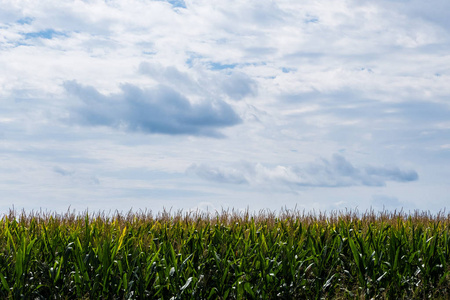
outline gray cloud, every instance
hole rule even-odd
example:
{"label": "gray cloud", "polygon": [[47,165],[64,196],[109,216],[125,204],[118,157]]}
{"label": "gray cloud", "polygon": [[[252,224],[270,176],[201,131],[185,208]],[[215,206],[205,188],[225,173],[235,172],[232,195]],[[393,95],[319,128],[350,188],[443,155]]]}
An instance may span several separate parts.
{"label": "gray cloud", "polygon": [[403,209],[407,210],[408,209],[415,209],[415,206],[411,203],[404,203],[400,201],[397,197],[385,195],[373,195],[370,203],[372,208],[377,211],[390,210],[392,210],[391,211],[395,209],[399,210]]}
{"label": "gray cloud", "polygon": [[189,73],[183,72],[173,66],[164,66],[157,64],[153,64],[146,62],[142,62],[139,66],[139,72],[152,78],[158,82],[172,87],[180,91],[193,92],[196,94],[205,95],[209,93],[217,94],[219,92],[234,100],[240,100],[247,96],[251,96],[257,94],[257,85],[256,81],[246,74],[235,70],[230,71],[226,69],[234,69],[235,65],[230,68],[226,65],[212,64],[216,67],[207,73],[207,69],[208,64],[205,65],[205,69],[201,71],[197,80],[192,75],[196,71],[191,69]]}
{"label": "gray cloud", "polygon": [[187,169],[187,173],[191,174],[195,174],[201,178],[208,180],[222,183],[239,184],[247,184],[248,182],[244,175],[240,170],[232,169],[224,169],[216,167],[212,167],[208,165],[204,164],[196,165],[198,164],[193,164]]}
{"label": "gray cloud", "polygon": [[197,93],[201,92],[201,88],[198,83],[198,82],[193,79],[185,72],[179,71],[177,67],[171,66],[165,67],[159,64],[153,64],[146,62],[142,62],[139,66],[139,72],[142,74],[150,77],[162,84],[172,86],[178,90],[191,91]]}
{"label": "gray cloud", "polygon": [[235,100],[239,100],[247,96],[256,94],[256,88],[257,86],[254,80],[244,73],[235,72],[229,75],[222,81],[221,86],[224,92],[231,98]]}
{"label": "gray cloud", "polygon": [[387,181],[402,182],[416,181],[419,178],[417,172],[413,170],[402,170],[397,167],[379,167],[372,166],[360,167],[356,167],[342,156],[338,154],[334,154],[330,160],[323,159],[318,162],[308,164],[304,166],[289,165],[267,166],[260,164],[241,163],[237,168],[222,168],[205,165],[192,165],[188,170],[188,172],[194,173],[201,178],[207,180],[222,183],[247,183],[253,185],[259,185],[268,186],[273,185],[284,186],[294,190],[303,187],[335,187],[358,186],[385,186]]}
{"label": "gray cloud", "polygon": [[73,170],[69,170],[65,168],[63,168],[59,166],[56,166],[51,170],[55,173],[63,177],[67,178],[73,183],[79,184],[98,185],[100,184],[100,180],[95,176],[86,174],[79,174]]}
{"label": "gray cloud", "polygon": [[305,173],[309,175],[316,175],[313,177],[317,182],[317,186],[351,186],[355,185],[374,186],[384,186],[387,181],[403,182],[414,181],[418,179],[418,175],[416,171],[412,170],[401,170],[397,167],[391,167],[387,166],[383,167],[368,166],[364,167],[356,168],[344,157],[338,154],[334,154],[331,160],[323,160],[323,164],[312,164],[304,170],[298,168],[298,173]]}
{"label": "gray cloud", "polygon": [[83,105],[72,109],[72,121],[82,125],[91,126],[105,126],[139,132],[150,133],[157,133],[173,135],[181,134],[218,137],[224,136],[217,129],[239,124],[241,119],[228,104],[220,100],[209,101],[193,104],[185,97],[169,87],[161,85],[154,89],[141,89],[136,86],[129,84],[121,86],[121,92],[107,96],[100,93],[93,87],[81,85],[74,81],[67,81],[63,84],[68,93],[83,100]]}
{"label": "gray cloud", "polygon": [[429,22],[437,24],[447,31],[450,25],[450,21],[447,13],[450,9],[450,3],[445,0],[434,0],[432,4],[417,0],[409,0],[406,5],[401,1],[383,1],[382,3],[388,7],[390,7],[402,12],[404,15],[415,18],[425,20]]}
{"label": "gray cloud", "polygon": [[403,182],[414,181],[418,179],[418,175],[416,171],[410,170],[405,171],[401,170],[397,167],[368,167],[364,169],[364,170],[368,177],[395,181],[399,182]]}
{"label": "gray cloud", "polygon": [[63,176],[69,176],[74,174],[74,171],[72,171],[59,167],[60,166],[55,166],[53,169],[54,172]]}

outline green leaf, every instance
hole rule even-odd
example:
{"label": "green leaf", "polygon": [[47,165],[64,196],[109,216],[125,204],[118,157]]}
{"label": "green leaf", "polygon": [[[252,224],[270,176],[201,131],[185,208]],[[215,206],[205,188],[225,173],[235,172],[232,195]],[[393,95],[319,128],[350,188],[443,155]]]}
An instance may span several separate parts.
{"label": "green leaf", "polygon": [[0,272],[0,279],[2,283],[3,288],[7,291],[11,290],[10,289],[10,288],[3,273]]}

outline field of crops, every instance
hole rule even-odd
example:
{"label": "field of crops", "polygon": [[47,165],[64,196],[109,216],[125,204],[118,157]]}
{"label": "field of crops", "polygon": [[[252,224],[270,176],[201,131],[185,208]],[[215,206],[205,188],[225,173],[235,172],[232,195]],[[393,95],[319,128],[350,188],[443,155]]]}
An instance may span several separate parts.
{"label": "field of crops", "polygon": [[308,214],[304,212],[285,210],[278,214],[262,211],[256,214],[224,211],[216,214],[163,212],[155,215],[146,212],[122,214],[87,213],[77,214],[71,211],[61,215],[50,213],[16,213],[11,211],[0,220],[0,298],[19,299],[450,299],[450,214],[443,213],[435,215],[417,211],[410,214],[399,212],[337,212],[326,214]]}

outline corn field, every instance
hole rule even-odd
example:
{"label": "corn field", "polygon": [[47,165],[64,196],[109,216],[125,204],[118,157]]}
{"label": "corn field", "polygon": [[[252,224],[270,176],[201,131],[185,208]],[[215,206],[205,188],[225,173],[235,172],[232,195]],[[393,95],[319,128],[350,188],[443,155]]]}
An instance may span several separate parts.
{"label": "corn field", "polygon": [[63,214],[41,212],[21,213],[11,211],[3,216],[0,222],[0,298],[5,299],[450,299],[450,214],[440,213],[436,215],[417,211],[408,214],[401,212],[333,212],[328,214],[283,210],[279,214],[263,211],[256,213],[228,211],[212,214],[197,212],[164,212],[154,215],[150,212],[116,214],[67,212]]}

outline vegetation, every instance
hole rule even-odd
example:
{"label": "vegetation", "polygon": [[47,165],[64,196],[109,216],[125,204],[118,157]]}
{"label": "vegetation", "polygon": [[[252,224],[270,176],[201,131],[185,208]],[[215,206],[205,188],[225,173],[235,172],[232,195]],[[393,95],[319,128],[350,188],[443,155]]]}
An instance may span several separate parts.
{"label": "vegetation", "polygon": [[278,214],[264,211],[257,213],[226,211],[213,215],[202,213],[163,212],[155,216],[147,212],[108,215],[104,213],[78,214],[70,211],[62,215],[51,213],[16,213],[12,210],[0,220],[0,297],[12,299],[332,299],[450,299],[450,214],[441,213],[436,215],[418,211],[408,214],[401,212],[334,212],[327,214],[308,214],[304,212],[285,210]]}

